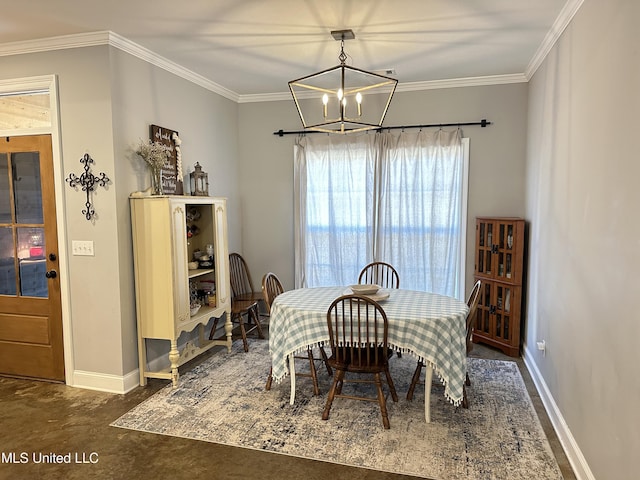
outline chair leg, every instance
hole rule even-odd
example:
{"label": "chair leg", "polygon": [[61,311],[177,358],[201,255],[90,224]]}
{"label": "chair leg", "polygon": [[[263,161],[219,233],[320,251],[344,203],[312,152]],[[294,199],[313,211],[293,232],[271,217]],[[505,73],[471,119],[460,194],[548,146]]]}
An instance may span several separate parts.
{"label": "chair leg", "polygon": [[385,369],[385,374],[387,382],[392,398],[394,402],[398,402],[398,398],[394,383],[390,374],[390,372],[388,366]]}
{"label": "chair leg", "polygon": [[315,361],[313,356],[313,352],[311,348],[308,348],[307,350],[310,367],[310,372],[313,384],[314,395],[319,395],[320,393],[318,385],[317,374],[315,366]]}
{"label": "chair leg", "polygon": [[331,367],[328,362],[328,358],[323,346],[321,344],[319,347],[321,355],[322,358],[328,374],[329,376],[333,376],[333,371]]}
{"label": "chair leg", "polygon": [[273,377],[272,376],[272,368],[271,366],[268,376],[267,381],[265,386],[265,390],[267,390],[267,391],[271,389]]}
{"label": "chair leg", "polygon": [[465,382],[466,386],[470,386],[471,384],[468,372],[467,372],[466,376],[466,380]]}
{"label": "chair leg", "polygon": [[411,383],[406,396],[407,400],[411,401],[413,398],[414,391],[416,386],[419,381],[420,376],[423,365],[422,361],[418,361]]}
{"label": "chair leg", "polygon": [[344,374],[345,376],[344,372],[343,374],[339,380],[336,387],[336,394],[341,395],[342,393],[342,389],[344,385]]}
{"label": "chair leg", "polygon": [[470,408],[469,407],[468,399],[467,396],[466,387],[467,386],[463,385],[463,394],[462,407],[466,409]]}
{"label": "chair leg", "polygon": [[219,319],[219,317],[215,318],[212,328],[209,335],[209,340],[213,340]]}
{"label": "chair leg", "polygon": [[374,374],[377,393],[378,401],[380,408],[382,417],[383,425],[385,429],[389,429],[390,427],[386,405],[386,402],[382,387],[381,377],[379,371]]}
{"label": "chair leg", "polygon": [[253,318],[255,321],[258,332],[258,335],[260,339],[264,339],[265,338],[260,321],[260,315],[257,303],[255,307],[251,309],[251,314]]}
{"label": "chair leg", "polygon": [[255,327],[258,331],[258,338],[263,339],[265,338],[263,333],[261,324],[259,320],[259,312],[257,304],[252,308],[248,309],[246,312],[247,316],[247,320],[246,324],[250,326],[252,325],[252,319],[255,323]]}
{"label": "chair leg", "polygon": [[242,314],[241,313],[238,317],[240,330],[241,332],[244,349],[245,352],[248,352],[249,349],[248,344],[247,336],[244,322],[244,318]]}
{"label": "chair leg", "polygon": [[322,420],[328,420],[330,411],[336,392],[338,384],[339,382],[341,385],[345,372],[342,370],[338,370],[335,374],[333,380],[332,385],[329,392],[325,406],[322,416]]}

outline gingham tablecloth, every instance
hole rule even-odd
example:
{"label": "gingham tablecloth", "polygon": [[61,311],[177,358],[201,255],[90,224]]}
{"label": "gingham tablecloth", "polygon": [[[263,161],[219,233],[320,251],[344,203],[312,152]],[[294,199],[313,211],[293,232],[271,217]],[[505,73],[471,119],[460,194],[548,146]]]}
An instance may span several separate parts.
{"label": "gingham tablecloth", "polygon": [[[404,353],[408,353],[430,365],[444,384],[446,398],[457,406],[463,399],[463,386],[466,376],[466,317],[469,309],[464,302],[454,298],[426,292],[397,289],[384,289],[379,292],[390,292],[389,298],[380,302],[388,318],[388,340],[391,347]],[[288,373],[288,356],[305,351],[307,347],[321,343],[328,343],[329,339],[326,317],[328,308],[334,299],[345,293],[347,286],[298,289],[285,292],[276,297],[271,307],[269,331],[269,343],[272,362],[272,377],[277,382],[281,382]]]}

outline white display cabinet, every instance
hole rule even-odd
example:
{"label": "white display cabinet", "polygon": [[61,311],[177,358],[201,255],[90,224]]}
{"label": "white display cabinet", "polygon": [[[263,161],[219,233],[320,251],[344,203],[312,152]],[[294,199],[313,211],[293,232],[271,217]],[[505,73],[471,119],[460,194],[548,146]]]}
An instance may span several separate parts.
{"label": "white display cabinet", "polygon": [[[230,353],[232,341],[230,315],[231,295],[229,275],[226,199],[215,197],[167,196],[135,197],[130,196],[132,226],[137,318],[140,384],[145,385],[148,378],[170,379],[176,387],[179,379],[178,369],[181,365],[217,345],[224,345]],[[147,359],[146,344],[148,339],[165,340],[171,345],[168,355],[169,367],[158,371],[150,371]],[[220,318],[226,314],[225,335],[222,340],[209,340],[203,329],[212,318]],[[191,315],[191,307],[198,284],[206,284],[212,290],[195,314]],[[211,265],[203,265],[190,269],[189,264],[193,267],[194,252],[205,251],[207,247],[214,253]],[[197,327],[197,338],[180,347],[177,342],[181,334],[194,332]]]}

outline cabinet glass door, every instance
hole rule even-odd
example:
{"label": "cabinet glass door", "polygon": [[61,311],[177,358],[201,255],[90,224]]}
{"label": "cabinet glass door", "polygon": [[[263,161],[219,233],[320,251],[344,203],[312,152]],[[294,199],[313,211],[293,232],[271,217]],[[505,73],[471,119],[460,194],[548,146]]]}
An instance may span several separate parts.
{"label": "cabinet glass door", "polygon": [[516,278],[514,270],[514,237],[516,228],[514,222],[497,222],[495,226],[496,234],[494,246],[495,256],[497,261],[497,265],[494,274],[494,278],[504,281],[509,282]]}
{"label": "cabinet glass door", "polygon": [[510,323],[512,308],[513,294],[513,290],[511,287],[504,285],[496,285],[495,288],[495,309],[496,321],[495,337],[507,341],[511,339],[512,334],[510,330]]}
{"label": "cabinet glass door", "polygon": [[492,222],[478,221],[476,227],[476,236],[477,234],[476,245],[477,250],[476,255],[477,262],[476,265],[476,275],[492,276],[493,252],[493,226]]}

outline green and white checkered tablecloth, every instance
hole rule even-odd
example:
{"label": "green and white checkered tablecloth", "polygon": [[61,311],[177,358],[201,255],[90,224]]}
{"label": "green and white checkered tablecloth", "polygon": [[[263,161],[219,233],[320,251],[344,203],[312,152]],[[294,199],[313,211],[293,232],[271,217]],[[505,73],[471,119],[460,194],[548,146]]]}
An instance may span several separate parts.
{"label": "green and white checkered tablecloth", "polygon": [[[445,385],[445,396],[457,406],[461,401],[463,396],[463,385],[466,374],[466,344],[465,337],[468,308],[464,302],[454,298],[426,292],[397,289],[389,289],[390,297],[379,304],[384,308],[389,323],[388,336],[390,346],[396,350],[413,355],[432,367]],[[305,350],[309,346],[329,341],[326,317],[328,308],[334,299],[345,293],[348,287],[320,287],[293,290],[282,293],[275,299],[270,311],[269,341],[272,364],[272,377],[278,383],[288,374],[288,356]]]}

